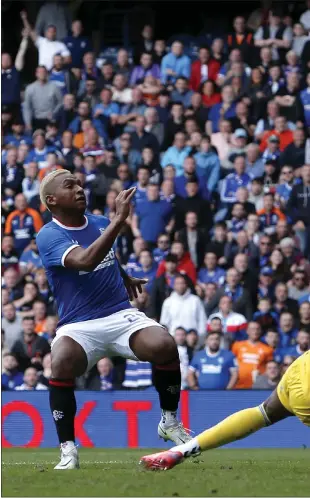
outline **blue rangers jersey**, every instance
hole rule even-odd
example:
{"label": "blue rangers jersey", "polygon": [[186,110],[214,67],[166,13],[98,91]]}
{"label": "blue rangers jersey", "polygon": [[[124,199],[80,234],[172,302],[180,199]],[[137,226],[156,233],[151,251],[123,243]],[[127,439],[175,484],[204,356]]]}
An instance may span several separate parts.
{"label": "blue rangers jersey", "polygon": [[36,239],[39,252],[47,274],[48,281],[57,302],[59,318],[59,327],[66,324],[102,318],[131,307],[113,247],[100,264],[91,272],[80,271],[65,267],[65,258],[72,249],[79,246],[86,248],[96,240],[111,222],[107,218],[86,213],[84,226],[78,227],[67,227],[63,225],[56,219],[44,226],[40,231]]}

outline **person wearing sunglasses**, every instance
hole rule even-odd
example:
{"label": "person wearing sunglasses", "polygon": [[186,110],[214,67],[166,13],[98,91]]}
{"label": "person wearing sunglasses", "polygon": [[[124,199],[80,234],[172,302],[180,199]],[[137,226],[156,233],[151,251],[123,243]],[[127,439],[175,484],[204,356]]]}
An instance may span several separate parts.
{"label": "person wearing sunglasses", "polygon": [[291,298],[298,300],[304,297],[309,294],[310,290],[309,284],[308,280],[307,275],[304,270],[300,269],[297,269],[294,274],[293,277],[291,285],[289,285],[288,295]]}

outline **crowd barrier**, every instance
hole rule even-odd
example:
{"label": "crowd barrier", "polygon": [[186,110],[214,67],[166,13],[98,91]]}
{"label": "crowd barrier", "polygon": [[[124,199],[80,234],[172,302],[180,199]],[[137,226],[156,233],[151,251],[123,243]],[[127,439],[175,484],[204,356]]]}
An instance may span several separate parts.
{"label": "crowd barrier", "polygon": [[[157,394],[152,387],[145,391],[127,392],[129,391],[100,392],[80,391],[76,392],[78,409],[75,422],[77,443],[83,447],[131,448],[140,447],[166,447],[157,435],[157,428],[160,412]],[[49,408],[49,396],[47,392],[3,392],[2,397],[2,447],[56,447],[58,443],[54,424]],[[265,391],[223,391],[205,391],[191,392],[183,391],[181,395],[180,414],[184,426],[197,433],[217,423],[222,419],[235,411],[260,404],[270,393]],[[294,417],[292,417],[247,438],[229,445],[236,448],[294,448],[310,446],[310,430]]]}

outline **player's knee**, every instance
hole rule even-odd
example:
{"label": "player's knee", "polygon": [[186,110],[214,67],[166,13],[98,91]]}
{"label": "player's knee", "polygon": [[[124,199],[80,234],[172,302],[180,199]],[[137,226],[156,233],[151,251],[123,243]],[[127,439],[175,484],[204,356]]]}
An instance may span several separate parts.
{"label": "player's knee", "polygon": [[164,334],[159,342],[156,357],[156,364],[165,364],[176,361],[178,358],[178,352],[176,344],[174,339],[171,335],[167,333],[168,334]]}
{"label": "player's knee", "polygon": [[52,377],[60,379],[70,379],[76,377],[75,370],[75,361],[72,354],[68,353],[65,351],[60,354],[52,354],[51,369]]}

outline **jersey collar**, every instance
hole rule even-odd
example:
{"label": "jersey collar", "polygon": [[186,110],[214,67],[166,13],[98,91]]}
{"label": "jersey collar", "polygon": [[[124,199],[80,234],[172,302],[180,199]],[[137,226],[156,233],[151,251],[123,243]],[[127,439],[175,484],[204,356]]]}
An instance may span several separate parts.
{"label": "jersey collar", "polygon": [[65,225],[60,222],[55,218],[52,218],[52,221],[56,223],[59,226],[67,230],[69,230],[76,231],[85,229],[88,225],[88,219],[85,215],[84,217],[85,218],[85,222],[82,226],[78,227],[70,227]]}
{"label": "jersey collar", "polygon": [[207,355],[214,358],[220,355],[221,352],[220,349],[215,353],[212,353],[208,347],[205,347],[205,351]]}

